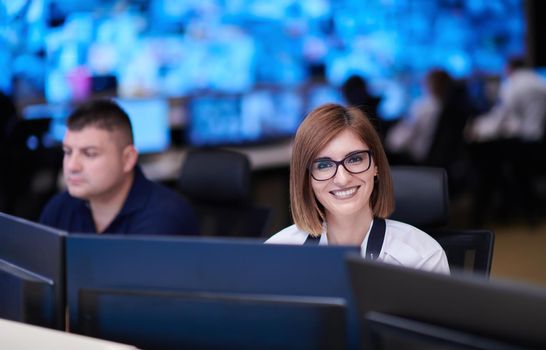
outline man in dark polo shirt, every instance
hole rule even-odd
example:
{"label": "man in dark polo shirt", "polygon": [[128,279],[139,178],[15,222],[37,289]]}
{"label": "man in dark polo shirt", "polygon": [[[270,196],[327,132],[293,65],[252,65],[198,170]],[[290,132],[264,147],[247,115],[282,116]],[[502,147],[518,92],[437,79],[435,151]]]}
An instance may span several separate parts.
{"label": "man in dark polo shirt", "polygon": [[41,223],[70,232],[87,233],[194,235],[198,234],[198,226],[196,217],[190,205],[174,192],[147,179],[137,164],[138,153],[134,146],[131,123],[126,113],[113,101],[104,99],[84,103],[72,113],[67,122],[67,130],[63,142],[63,172],[67,190],[51,199],[42,212],[40,219]]}

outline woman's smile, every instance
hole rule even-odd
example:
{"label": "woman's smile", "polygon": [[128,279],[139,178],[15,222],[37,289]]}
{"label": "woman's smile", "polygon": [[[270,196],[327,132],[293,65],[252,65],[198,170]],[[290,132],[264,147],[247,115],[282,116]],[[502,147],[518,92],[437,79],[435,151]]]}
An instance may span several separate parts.
{"label": "woman's smile", "polygon": [[347,188],[340,190],[334,190],[329,192],[336,198],[339,199],[347,199],[351,198],[355,196],[360,187],[361,186],[354,186],[352,187]]}

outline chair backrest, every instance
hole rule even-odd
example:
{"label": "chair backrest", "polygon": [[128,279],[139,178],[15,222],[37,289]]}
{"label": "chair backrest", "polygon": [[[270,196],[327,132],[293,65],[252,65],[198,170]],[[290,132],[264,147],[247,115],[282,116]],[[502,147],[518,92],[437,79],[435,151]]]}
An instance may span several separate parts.
{"label": "chair backrest", "polygon": [[218,149],[196,149],[189,151],[183,165],[179,179],[178,186],[179,191],[188,198],[197,212],[201,227],[202,235],[223,236],[247,236],[260,237],[265,234],[270,215],[270,208],[253,205],[251,197],[251,172],[250,163],[246,155],[233,151]]}
{"label": "chair backrest", "polygon": [[244,154],[232,151],[216,149],[196,149],[188,152],[181,171],[178,186],[182,193],[187,196],[193,201],[207,203],[218,203],[222,204],[229,203],[246,203],[250,198],[250,163],[248,159]]}
{"label": "chair backrest", "polygon": [[427,233],[437,240],[446,253],[450,267],[452,271],[468,272],[489,277],[491,268],[494,244],[494,231],[484,229],[474,230],[466,229],[462,230],[454,229],[430,230]]}
{"label": "chair backrest", "polygon": [[449,198],[447,174],[445,169],[437,167],[415,166],[392,166],[391,171],[395,196],[396,208],[390,218],[413,225],[422,229],[438,241],[446,253],[451,269],[455,269],[489,276],[491,267],[494,238],[493,232],[488,230],[473,230],[437,229],[447,224],[449,216]]}
{"label": "chair backrest", "polygon": [[446,171],[442,168],[436,167],[412,166],[391,166],[391,174],[393,182],[396,208],[394,212],[389,218],[397,220],[422,228],[439,227],[447,224],[449,216],[449,197]]}

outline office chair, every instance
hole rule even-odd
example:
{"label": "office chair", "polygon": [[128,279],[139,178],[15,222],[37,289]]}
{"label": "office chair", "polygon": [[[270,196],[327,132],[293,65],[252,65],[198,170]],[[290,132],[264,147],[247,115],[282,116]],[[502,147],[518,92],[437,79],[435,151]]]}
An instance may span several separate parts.
{"label": "office chair", "polygon": [[251,176],[250,163],[246,155],[232,151],[216,149],[195,149],[188,152],[179,177],[178,189],[192,204],[197,213],[201,228],[201,234],[209,236],[233,236],[260,237],[265,235],[270,215],[271,208],[253,205],[251,198]]}
{"label": "office chair", "polygon": [[62,147],[53,141],[49,135],[51,118],[41,118],[37,119],[19,119],[14,125],[5,143],[1,161],[3,165],[2,172],[0,176],[0,195],[5,194],[5,199],[2,210],[8,213],[33,220],[37,219],[42,208],[52,195],[58,192],[57,179],[62,167]]}
{"label": "office chair", "polygon": [[436,167],[414,166],[391,166],[391,174],[393,182],[395,201],[395,210],[390,217],[391,219],[401,221],[423,229],[440,227],[447,224],[449,215],[449,198],[447,172],[442,168]]}
{"label": "office chair", "polygon": [[489,277],[492,263],[493,250],[494,244],[494,232],[486,229],[441,229],[439,230],[431,230],[427,232],[430,235],[440,244],[446,253],[452,273],[455,272],[472,273]]}
{"label": "office chair", "polygon": [[474,273],[488,277],[490,273],[494,242],[494,232],[485,229],[475,230],[445,228],[449,215],[448,205],[449,199],[447,173],[443,168],[419,166],[393,166],[391,168],[396,206],[395,212],[389,218],[407,223],[420,228],[437,240],[446,253],[450,267],[453,271],[457,270]]}

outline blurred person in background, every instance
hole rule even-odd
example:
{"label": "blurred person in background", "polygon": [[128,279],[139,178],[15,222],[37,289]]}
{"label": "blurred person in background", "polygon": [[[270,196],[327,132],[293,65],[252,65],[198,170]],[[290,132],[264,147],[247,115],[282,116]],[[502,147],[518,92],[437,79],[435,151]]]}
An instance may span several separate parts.
{"label": "blurred person in background", "polygon": [[408,158],[406,162],[418,164],[422,164],[426,163],[433,141],[437,127],[438,121],[443,108],[444,103],[452,88],[454,83],[452,78],[445,70],[431,70],[427,74],[424,80],[424,95],[413,102],[410,108],[409,116],[398,123],[388,134],[385,142],[388,151]]}
{"label": "blurred person in background", "polygon": [[424,95],[413,102],[410,108],[409,116],[398,123],[388,133],[385,142],[387,153],[392,164],[404,164],[434,166],[445,168],[448,174],[451,194],[456,194],[465,186],[466,168],[464,135],[464,128],[473,111],[465,86],[461,82],[455,81],[448,72],[442,69],[432,69],[426,75],[424,81]]}
{"label": "blurred person in background", "polygon": [[481,224],[486,214],[485,209],[489,207],[496,191],[501,194],[501,203],[499,203],[500,215],[506,217],[521,209],[530,224],[534,222],[540,204],[533,183],[538,170],[543,166],[541,156],[544,149],[544,136],[546,116],[546,83],[541,76],[526,66],[522,58],[512,58],[505,65],[506,77],[501,86],[497,102],[489,112],[479,116],[467,125],[466,136],[472,147],[473,166],[476,170],[476,181],[474,185],[474,220],[476,224]]}
{"label": "blurred person in background", "polygon": [[378,113],[379,104],[381,103],[381,98],[370,93],[367,81],[362,77],[358,75],[352,75],[342,84],[341,91],[347,105],[356,107],[362,110],[364,114],[368,116],[376,128],[381,138],[383,139],[389,126],[381,119]]}

